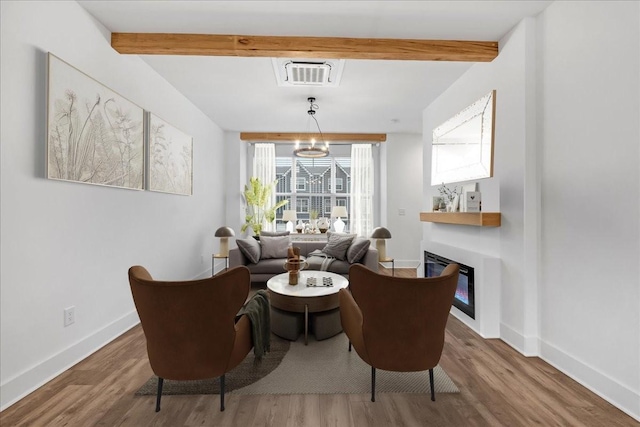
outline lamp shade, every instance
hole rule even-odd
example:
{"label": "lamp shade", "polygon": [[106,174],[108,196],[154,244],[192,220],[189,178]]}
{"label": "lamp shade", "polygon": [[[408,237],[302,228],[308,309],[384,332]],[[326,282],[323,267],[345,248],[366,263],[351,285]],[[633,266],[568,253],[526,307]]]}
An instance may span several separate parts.
{"label": "lamp shade", "polygon": [[290,221],[295,222],[297,219],[297,215],[295,210],[285,210],[283,211],[282,220],[285,221]]}
{"label": "lamp shade", "polygon": [[383,227],[376,227],[373,231],[370,237],[376,239],[388,239],[392,237],[390,231],[387,229]]}
{"label": "lamp shade", "polygon": [[371,235],[371,238],[376,239],[376,247],[378,251],[379,261],[388,261],[386,253],[386,247],[385,240],[391,238],[391,234],[389,230],[383,227],[375,227]]}
{"label": "lamp shade", "polygon": [[347,217],[348,215],[347,211],[345,206],[334,206],[332,209],[331,216],[340,218],[341,217]]}
{"label": "lamp shade", "polygon": [[215,237],[231,237],[235,236],[235,234],[232,228],[225,226],[217,229],[215,233]]}
{"label": "lamp shade", "polygon": [[228,257],[229,252],[228,243],[228,238],[234,236],[235,234],[232,228],[225,226],[217,229],[215,233],[215,237],[220,237],[220,252],[215,256],[222,257]]}

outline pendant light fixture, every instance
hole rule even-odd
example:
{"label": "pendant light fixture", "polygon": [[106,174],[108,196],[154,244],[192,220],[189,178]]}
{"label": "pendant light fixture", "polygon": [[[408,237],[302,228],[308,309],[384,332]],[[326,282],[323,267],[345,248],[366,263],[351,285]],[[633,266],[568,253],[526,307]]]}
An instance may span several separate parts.
{"label": "pendant light fixture", "polygon": [[316,98],[310,96],[307,100],[310,104],[307,113],[309,116],[309,123],[312,119],[315,122],[319,135],[322,140],[317,146],[316,143],[316,138],[311,138],[307,145],[301,146],[302,142],[296,139],[294,153],[297,157],[310,158],[319,158],[328,156],[329,152],[328,143],[324,139],[318,121],[315,116],[316,111],[319,107],[315,102]]}

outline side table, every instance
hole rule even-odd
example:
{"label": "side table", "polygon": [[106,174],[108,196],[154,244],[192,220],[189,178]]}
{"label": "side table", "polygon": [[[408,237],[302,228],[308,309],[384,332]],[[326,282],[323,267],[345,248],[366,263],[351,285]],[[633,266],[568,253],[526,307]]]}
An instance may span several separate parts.
{"label": "side table", "polygon": [[384,267],[384,263],[391,263],[392,267],[392,276],[395,276],[395,262],[394,258],[387,258],[383,259],[380,259],[379,261],[380,265],[381,263]]}
{"label": "side table", "polygon": [[228,269],[228,265],[229,259],[228,255],[217,254],[213,254],[212,257],[212,276],[214,276],[215,266],[215,260],[218,259],[225,259],[225,267],[223,271],[225,271]]}

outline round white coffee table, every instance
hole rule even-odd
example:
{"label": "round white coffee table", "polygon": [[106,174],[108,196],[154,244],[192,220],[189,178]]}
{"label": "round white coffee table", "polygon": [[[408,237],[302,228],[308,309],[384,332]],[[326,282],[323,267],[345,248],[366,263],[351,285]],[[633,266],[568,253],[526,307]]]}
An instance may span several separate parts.
{"label": "round white coffee table", "polygon": [[[309,313],[318,313],[333,310],[339,307],[339,290],[348,287],[348,281],[344,276],[326,271],[302,270],[297,285],[289,285],[289,273],[284,273],[274,276],[266,282],[270,295],[270,303],[272,307],[286,312],[299,313],[304,313],[304,328],[305,346],[308,342]],[[324,277],[332,279],[332,286],[322,286]],[[315,278],[317,286],[307,286],[308,278]],[[279,335],[277,330],[272,331]]]}

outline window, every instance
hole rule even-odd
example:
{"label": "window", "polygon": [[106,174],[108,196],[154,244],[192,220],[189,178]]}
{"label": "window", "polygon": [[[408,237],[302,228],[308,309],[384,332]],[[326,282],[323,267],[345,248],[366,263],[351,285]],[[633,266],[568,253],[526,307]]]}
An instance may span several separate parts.
{"label": "window", "polygon": [[306,179],[303,177],[297,177],[296,180],[296,191],[302,191],[302,192],[306,191]]}
{"label": "window", "polygon": [[296,206],[296,210],[298,214],[308,214],[309,212],[309,199],[307,198],[298,198]]}
{"label": "window", "polygon": [[[348,187],[350,180],[350,167],[351,161],[350,157],[329,156],[324,158],[316,159],[299,158],[292,156],[276,156],[276,173],[279,180],[276,190],[276,200],[287,199],[291,201],[285,209],[295,209],[299,220],[309,222],[311,210],[317,212],[319,217],[330,217],[333,206],[345,206],[349,212],[350,198]],[[277,221],[277,229],[284,229],[285,225],[282,221]],[[276,213],[276,218],[281,218],[283,207]],[[291,187],[291,182],[295,182],[295,189]],[[342,218],[346,222],[348,230],[348,218]],[[335,187],[335,191],[331,190]]]}
{"label": "window", "polygon": [[344,187],[343,186],[343,178],[341,177],[336,177],[336,192],[342,192]]}

